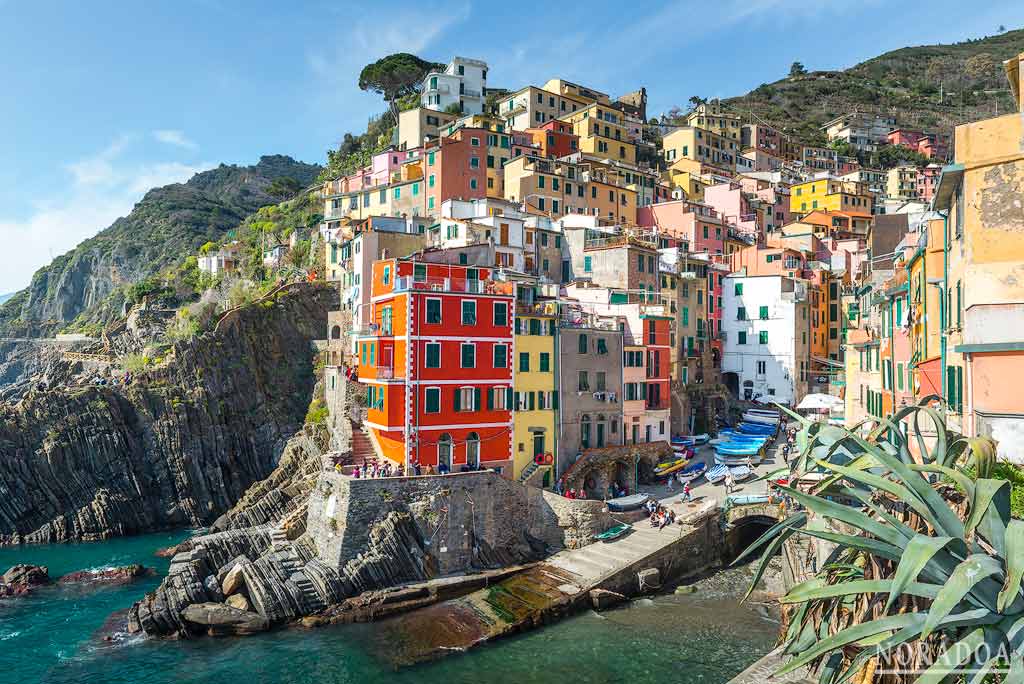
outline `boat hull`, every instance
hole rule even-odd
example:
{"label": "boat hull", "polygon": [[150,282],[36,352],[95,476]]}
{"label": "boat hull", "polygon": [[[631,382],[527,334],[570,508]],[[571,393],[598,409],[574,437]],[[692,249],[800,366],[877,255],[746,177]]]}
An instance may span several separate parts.
{"label": "boat hull", "polygon": [[650,494],[642,493],[608,500],[606,503],[610,511],[623,512],[637,509],[643,506],[650,498]]}

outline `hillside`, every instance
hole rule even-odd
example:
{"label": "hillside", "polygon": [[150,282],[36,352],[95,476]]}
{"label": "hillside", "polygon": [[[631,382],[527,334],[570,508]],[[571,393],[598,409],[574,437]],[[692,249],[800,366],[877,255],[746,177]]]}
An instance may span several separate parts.
{"label": "hillside", "polygon": [[225,165],[193,176],[189,181],[150,190],[129,214],[36,272],[29,287],[17,293],[0,306],[0,336],[51,334],[73,321],[106,322],[119,315],[128,288],[167,267],[179,263],[205,243],[221,239],[261,206],[279,202],[314,181],[320,170],[319,166],[298,162],[286,156],[262,156],[258,164],[251,166]]}
{"label": "hillside", "polygon": [[786,131],[801,142],[822,145],[826,142],[820,126],[835,117],[853,110],[894,114],[899,124],[950,133],[955,125],[1012,111],[1013,104],[1001,62],[1024,51],[1024,33],[1024,29],[955,44],[908,47],[888,52],[841,71],[814,71],[762,85],[745,95],[722,101],[753,122],[760,120]]}

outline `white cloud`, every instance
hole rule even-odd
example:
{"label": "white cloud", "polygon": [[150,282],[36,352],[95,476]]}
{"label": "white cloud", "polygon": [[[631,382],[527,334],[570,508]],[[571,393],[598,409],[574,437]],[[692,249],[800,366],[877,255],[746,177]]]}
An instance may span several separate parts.
{"label": "white cloud", "polygon": [[3,260],[4,266],[0,271],[0,293],[15,291],[27,286],[36,270],[108,226],[119,217],[125,216],[149,189],[186,180],[196,173],[214,167],[213,163],[186,164],[174,161],[148,162],[139,163],[125,160],[123,153],[140,138],[125,134],[97,154],[62,165],[68,180],[60,192],[32,203],[32,209],[26,217],[17,219],[0,216],[0,233],[9,249],[17,249],[16,253],[7,252]]}
{"label": "white cloud", "polygon": [[160,142],[190,150],[198,150],[198,145],[187,137],[183,131],[171,129],[161,129],[153,132],[154,138]]}

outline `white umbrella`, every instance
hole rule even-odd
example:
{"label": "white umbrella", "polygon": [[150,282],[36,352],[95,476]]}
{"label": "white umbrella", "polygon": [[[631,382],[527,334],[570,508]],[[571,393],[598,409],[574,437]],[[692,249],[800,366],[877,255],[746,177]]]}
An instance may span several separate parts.
{"label": "white umbrella", "polygon": [[843,405],[843,400],[833,395],[821,393],[813,393],[805,396],[796,408],[799,410],[822,410],[829,409]]}

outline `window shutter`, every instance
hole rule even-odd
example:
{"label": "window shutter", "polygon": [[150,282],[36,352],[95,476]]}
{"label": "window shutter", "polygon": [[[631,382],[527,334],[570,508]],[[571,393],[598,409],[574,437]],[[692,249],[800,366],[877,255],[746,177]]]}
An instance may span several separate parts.
{"label": "window shutter", "polygon": [[489,389],[487,393],[487,410],[494,410],[494,389]]}
{"label": "window shutter", "polygon": [[481,400],[481,388],[474,388],[474,403],[473,410],[479,410],[482,405]]}
{"label": "window shutter", "polygon": [[528,410],[535,410],[535,392],[531,391],[527,393],[528,397]]}
{"label": "window shutter", "polygon": [[457,412],[461,411],[461,389],[456,386],[454,394],[454,411]]}
{"label": "window shutter", "polygon": [[550,407],[553,409],[558,409],[558,401],[559,393],[555,390],[551,395]]}
{"label": "window shutter", "polygon": [[513,390],[512,387],[506,388],[506,410],[514,410],[513,397]]}

